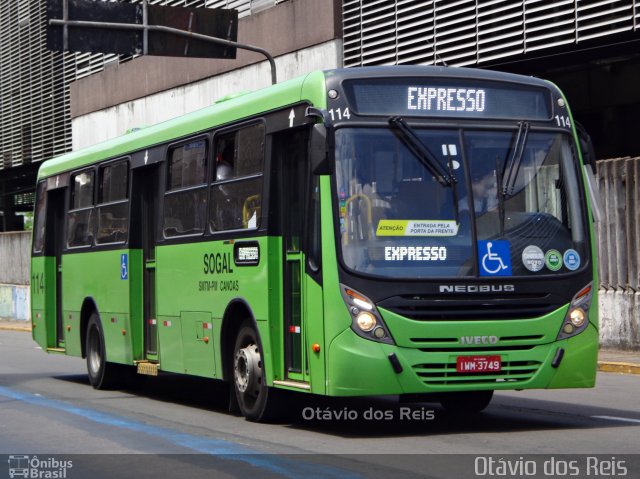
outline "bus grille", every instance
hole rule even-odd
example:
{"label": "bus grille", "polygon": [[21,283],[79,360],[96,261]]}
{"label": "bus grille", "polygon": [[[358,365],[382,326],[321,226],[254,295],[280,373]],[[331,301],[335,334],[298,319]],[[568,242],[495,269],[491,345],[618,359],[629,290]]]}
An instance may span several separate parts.
{"label": "bus grille", "polygon": [[481,295],[470,295],[453,299],[449,297],[445,298],[438,296],[427,297],[421,296],[397,296],[386,299],[378,303],[378,306],[401,316],[411,319],[421,321],[465,320],[469,321],[480,320],[516,320],[536,318],[546,315],[562,307],[565,302],[560,298],[547,294],[502,298],[488,298]]}
{"label": "bus grille", "polygon": [[422,381],[427,385],[435,386],[440,385],[481,385],[507,383],[519,383],[528,381],[536,374],[542,363],[538,361],[510,361],[503,363],[501,371],[497,372],[475,373],[460,373],[456,371],[456,363],[427,363],[414,365],[413,370]]}

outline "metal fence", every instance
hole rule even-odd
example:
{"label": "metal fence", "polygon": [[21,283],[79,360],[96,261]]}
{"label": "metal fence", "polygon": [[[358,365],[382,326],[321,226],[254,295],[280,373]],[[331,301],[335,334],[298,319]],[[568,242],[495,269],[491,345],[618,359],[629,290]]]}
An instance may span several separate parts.
{"label": "metal fence", "polygon": [[640,157],[632,158],[623,158],[609,159],[598,162],[598,179],[603,217],[598,226],[599,260],[600,287],[607,290],[639,291],[640,285]]}

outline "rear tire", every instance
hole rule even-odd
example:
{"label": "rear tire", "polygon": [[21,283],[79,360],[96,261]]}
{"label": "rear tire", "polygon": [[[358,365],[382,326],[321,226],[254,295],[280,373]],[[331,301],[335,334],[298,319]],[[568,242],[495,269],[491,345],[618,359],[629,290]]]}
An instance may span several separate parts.
{"label": "rear tire", "polygon": [[238,406],[242,414],[247,420],[256,422],[273,420],[280,416],[279,399],[280,391],[267,387],[266,382],[263,359],[257,334],[250,321],[246,320],[241,326],[236,339],[232,358],[233,370],[232,381]]}
{"label": "rear tire", "polygon": [[486,408],[489,404],[495,391],[491,390],[489,391],[477,391],[444,393],[440,397],[440,402],[447,412],[462,414],[477,414]]}
{"label": "rear tire", "polygon": [[88,376],[91,384],[95,389],[110,389],[116,387],[119,374],[117,364],[107,362],[106,357],[106,351],[102,326],[98,313],[93,312],[90,317],[87,325],[86,342],[86,356]]}

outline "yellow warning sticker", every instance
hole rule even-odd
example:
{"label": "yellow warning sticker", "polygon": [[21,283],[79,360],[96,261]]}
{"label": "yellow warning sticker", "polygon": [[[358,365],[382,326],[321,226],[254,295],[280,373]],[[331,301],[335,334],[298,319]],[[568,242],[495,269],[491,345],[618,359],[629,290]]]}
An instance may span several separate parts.
{"label": "yellow warning sticker", "polygon": [[453,220],[393,220],[383,219],[379,221],[376,233],[377,236],[427,236],[434,237],[457,236],[459,225]]}

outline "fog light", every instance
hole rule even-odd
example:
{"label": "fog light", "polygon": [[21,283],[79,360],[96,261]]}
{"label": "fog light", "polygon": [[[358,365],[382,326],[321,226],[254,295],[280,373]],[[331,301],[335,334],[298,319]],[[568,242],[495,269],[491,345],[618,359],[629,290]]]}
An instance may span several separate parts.
{"label": "fog light", "polygon": [[571,334],[574,330],[575,329],[573,325],[570,323],[568,323],[564,325],[563,329],[564,333],[569,334]]}
{"label": "fog light", "polygon": [[373,332],[373,333],[376,338],[380,339],[384,338],[386,334],[384,329],[381,327],[377,327]]}
{"label": "fog light", "polygon": [[372,313],[366,312],[362,312],[356,317],[356,322],[359,328],[366,332],[371,331],[375,327],[377,322],[375,317]]}
{"label": "fog light", "polygon": [[570,320],[573,325],[577,328],[581,327],[584,324],[586,315],[584,311],[580,308],[575,308],[570,312],[569,317]]}

